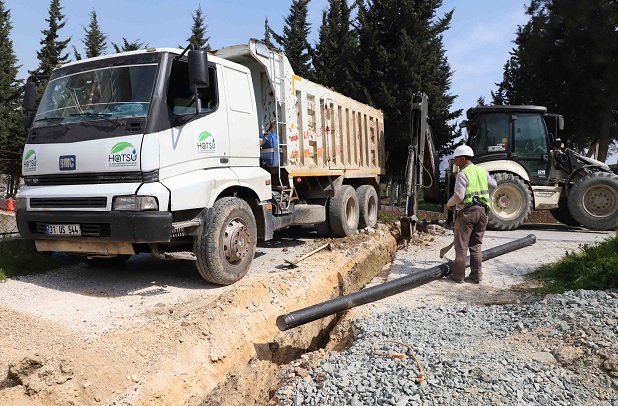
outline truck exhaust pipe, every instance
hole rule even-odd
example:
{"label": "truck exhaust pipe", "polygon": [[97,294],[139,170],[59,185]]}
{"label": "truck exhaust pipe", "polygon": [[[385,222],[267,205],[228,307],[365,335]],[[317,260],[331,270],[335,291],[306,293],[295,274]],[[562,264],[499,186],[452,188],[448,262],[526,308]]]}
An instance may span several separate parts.
{"label": "truck exhaust pipe", "polygon": [[[282,332],[316,320],[354,307],[372,302],[415,288],[446,276],[451,272],[453,261],[424,270],[418,271],[413,274],[353,293],[289,313],[278,316],[275,323]],[[523,238],[495,247],[482,251],[482,262],[524,247],[530,246],[536,242],[536,236],[531,234]],[[469,256],[466,261],[466,267],[469,267]]]}

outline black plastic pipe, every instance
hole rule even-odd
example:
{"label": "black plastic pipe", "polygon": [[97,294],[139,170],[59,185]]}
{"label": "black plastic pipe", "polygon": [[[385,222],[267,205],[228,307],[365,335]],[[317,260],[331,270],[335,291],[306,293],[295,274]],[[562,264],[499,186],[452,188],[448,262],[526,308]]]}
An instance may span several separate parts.
{"label": "black plastic pipe", "polygon": [[[403,277],[371,287],[321,303],[289,313],[278,316],[276,322],[279,329],[284,331],[354,307],[379,300],[428,283],[443,277],[449,274],[453,265],[453,260],[449,262]],[[526,237],[495,247],[482,251],[482,262],[536,243],[536,236],[531,234]],[[469,256],[466,262],[466,267],[469,267]]]}

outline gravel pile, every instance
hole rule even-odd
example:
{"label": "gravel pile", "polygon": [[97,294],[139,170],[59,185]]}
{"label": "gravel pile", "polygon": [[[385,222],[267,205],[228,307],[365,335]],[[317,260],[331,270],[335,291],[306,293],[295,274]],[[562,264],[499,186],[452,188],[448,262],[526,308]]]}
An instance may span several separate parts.
{"label": "gravel pile", "polygon": [[[485,306],[465,305],[431,305],[414,308],[395,308],[388,312],[355,321],[354,343],[342,352],[321,351],[305,355],[282,369],[282,384],[277,392],[275,402],[281,405],[392,405],[396,406],[445,404],[450,405],[618,405],[618,294],[611,292],[577,290],[559,295],[549,295],[540,300],[526,304]],[[424,382],[419,382],[419,369],[409,351],[403,345],[384,343],[379,349],[408,355],[403,359],[372,352],[373,343],[385,339],[402,342],[412,347],[426,375]]]}

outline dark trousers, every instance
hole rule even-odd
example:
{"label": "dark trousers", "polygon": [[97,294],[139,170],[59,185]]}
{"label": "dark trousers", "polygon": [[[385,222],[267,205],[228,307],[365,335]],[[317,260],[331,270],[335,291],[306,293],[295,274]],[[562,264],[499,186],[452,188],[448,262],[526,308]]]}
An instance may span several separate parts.
{"label": "dark trousers", "polygon": [[459,211],[458,210],[454,228],[454,245],[456,256],[452,273],[452,277],[458,280],[462,280],[465,275],[466,256],[470,250],[470,276],[475,279],[482,279],[482,241],[487,225],[487,216],[484,208],[480,206],[469,206]]}

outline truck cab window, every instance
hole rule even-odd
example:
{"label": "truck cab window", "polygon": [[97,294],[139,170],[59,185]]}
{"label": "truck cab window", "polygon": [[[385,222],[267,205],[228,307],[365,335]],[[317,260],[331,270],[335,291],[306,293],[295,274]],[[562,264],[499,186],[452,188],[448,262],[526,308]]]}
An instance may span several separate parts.
{"label": "truck cab window", "polygon": [[[189,73],[187,61],[174,60],[172,65],[167,96],[167,104],[174,114],[179,115],[184,115],[195,114],[195,90],[189,83]],[[210,86],[207,88],[200,88],[198,93],[201,104],[200,113],[208,113],[216,110],[218,103],[218,97],[216,77],[216,69],[212,66],[208,68],[209,72]]]}

